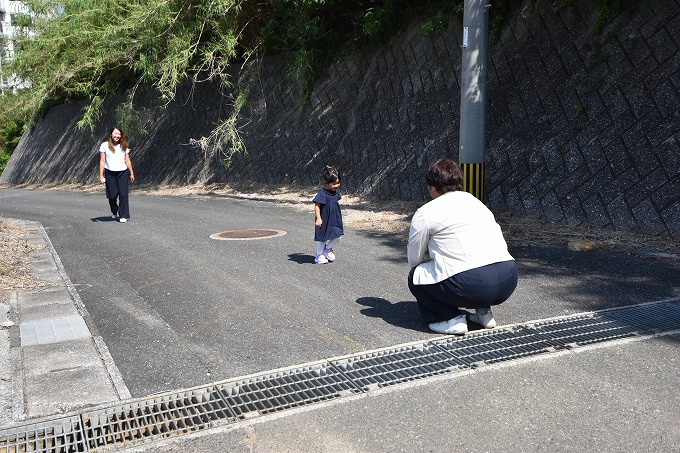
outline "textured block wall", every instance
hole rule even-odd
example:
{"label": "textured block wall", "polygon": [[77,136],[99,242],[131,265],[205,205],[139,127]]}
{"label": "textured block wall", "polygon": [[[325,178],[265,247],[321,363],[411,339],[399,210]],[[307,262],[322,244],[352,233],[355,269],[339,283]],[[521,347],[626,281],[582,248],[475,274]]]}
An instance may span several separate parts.
{"label": "textured block wall", "polygon": [[[520,11],[489,50],[486,169],[488,204],[494,210],[577,225],[588,224],[606,228],[680,237],[680,0],[658,0],[629,17],[619,13],[599,33],[593,30],[596,12],[587,0],[579,0],[575,5],[558,7],[556,2],[531,2]],[[343,187],[347,191],[409,199],[426,199],[422,175],[427,165],[441,155],[458,156],[460,90],[460,24],[454,19],[448,31],[431,38],[423,37],[417,22],[385,46],[331,62],[306,104],[300,106],[300,96],[283,60],[274,58],[255,62],[243,69],[235,68],[236,86],[249,86],[251,92],[239,126],[249,154],[236,156],[227,170],[218,160],[189,145],[190,139],[206,135],[218,119],[230,115],[231,95],[208,83],[181,87],[176,100],[163,111],[152,110],[155,101],[150,93],[138,96],[150,125],[149,136],[132,140],[136,173],[141,183],[188,184],[199,182],[251,181],[278,185],[316,185],[319,171],[325,164],[336,164],[344,170]],[[53,108],[22,140],[0,182],[85,182],[97,179],[97,147],[114,117],[105,115],[95,137],[74,128],[81,103]],[[109,113],[121,98],[108,101]]]}
{"label": "textured block wall", "polygon": [[668,233],[680,237],[680,4],[676,1],[663,1],[643,9],[631,19],[620,14],[599,33],[593,33],[594,10],[572,6],[553,13],[549,1],[537,11],[526,8],[503,34],[500,51],[493,54],[490,84],[489,145],[490,204],[509,211],[577,225],[584,222],[603,227],[639,230],[648,234]]}

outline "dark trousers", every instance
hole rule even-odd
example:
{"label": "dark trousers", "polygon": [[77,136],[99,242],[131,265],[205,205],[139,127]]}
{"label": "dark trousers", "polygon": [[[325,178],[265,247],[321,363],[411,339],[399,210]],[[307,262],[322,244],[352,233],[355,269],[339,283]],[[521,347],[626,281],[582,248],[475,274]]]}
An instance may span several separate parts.
{"label": "dark trousers", "polygon": [[500,304],[509,298],[516,288],[518,280],[517,266],[514,260],[496,263],[459,273],[443,281],[434,284],[424,285],[415,285],[412,278],[416,268],[411,270],[408,280],[409,289],[416,298],[423,321],[427,323],[449,320],[464,313],[458,308],[482,308]]}
{"label": "dark trousers", "polygon": [[105,175],[106,197],[108,198],[112,214],[117,214],[122,218],[130,218],[128,198],[128,189],[130,177],[130,170],[116,171],[105,170]]}

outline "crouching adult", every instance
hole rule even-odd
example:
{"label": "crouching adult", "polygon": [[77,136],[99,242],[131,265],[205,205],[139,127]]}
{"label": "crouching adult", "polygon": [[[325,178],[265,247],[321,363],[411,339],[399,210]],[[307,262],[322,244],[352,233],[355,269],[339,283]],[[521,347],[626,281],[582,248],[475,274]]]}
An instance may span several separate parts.
{"label": "crouching adult", "polygon": [[[492,213],[480,200],[463,190],[463,176],[460,166],[452,159],[442,158],[431,165],[426,172],[425,179],[432,199],[416,211],[411,222],[407,251],[408,263],[412,269],[408,278],[409,289],[416,299],[423,320],[433,332],[460,335],[468,333],[468,320],[487,328],[493,328],[497,325],[491,310],[492,306],[500,304],[509,298],[517,287],[518,275],[515,260],[510,254],[501,230]],[[474,313],[469,313],[461,308],[475,309]]]}

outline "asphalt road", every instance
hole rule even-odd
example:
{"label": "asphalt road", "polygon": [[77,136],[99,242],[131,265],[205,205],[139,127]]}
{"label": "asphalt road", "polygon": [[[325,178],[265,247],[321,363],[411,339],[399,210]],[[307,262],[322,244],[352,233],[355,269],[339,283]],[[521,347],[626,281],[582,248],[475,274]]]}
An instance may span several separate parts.
{"label": "asphalt road", "polygon": [[[402,244],[349,231],[337,248],[338,260],[330,266],[313,265],[313,215],[270,203],[209,197],[196,198],[131,196],[132,221],[122,224],[111,220],[104,194],[1,189],[0,210],[3,216],[42,222],[68,274],[90,314],[98,332],[103,337],[133,396],[141,396],[332,356],[414,340],[429,335],[420,329],[405,281],[407,271]],[[241,241],[214,240],[209,235],[227,230],[252,228],[285,230],[288,234],[268,239]],[[387,323],[379,316],[394,304]]]}
{"label": "asphalt road", "polygon": [[[313,215],[281,204],[223,197],[164,197],[131,195],[132,220],[124,225],[111,220],[103,194],[1,188],[0,216],[41,222],[89,314],[88,328],[103,338],[133,397],[203,385],[210,382],[435,337],[421,325],[406,283],[405,243],[394,236],[349,229],[336,249],[337,261],[329,265],[313,265]],[[222,429],[174,438],[144,448],[156,451],[452,451],[672,451],[680,440],[678,377],[680,354],[677,334],[546,356],[539,360],[523,360],[448,379],[428,380],[330,404],[247,421]],[[501,325],[608,308],[680,297],[680,262],[597,250],[578,254],[561,247],[511,243],[510,248],[520,267],[520,284],[511,299],[493,311]],[[284,229],[286,235],[250,241],[218,241],[209,236],[229,229]]]}
{"label": "asphalt road", "polygon": [[[406,284],[405,243],[391,236],[349,229],[337,247],[337,261],[328,265],[313,265],[313,214],[276,203],[211,196],[192,197],[131,195],[131,222],[122,224],[111,220],[104,194],[0,188],[0,215],[41,222],[91,317],[89,324],[103,337],[132,395],[137,397],[306,362],[429,338],[433,335],[419,322],[415,304]],[[506,324],[678,296],[680,285],[678,264],[631,257],[624,260],[606,252],[575,253],[559,248],[543,248],[513,244],[510,250],[519,262],[521,278],[518,289],[511,299],[494,311],[499,322]],[[229,241],[210,239],[211,234],[235,229],[273,229],[286,231],[286,235],[258,240]]]}

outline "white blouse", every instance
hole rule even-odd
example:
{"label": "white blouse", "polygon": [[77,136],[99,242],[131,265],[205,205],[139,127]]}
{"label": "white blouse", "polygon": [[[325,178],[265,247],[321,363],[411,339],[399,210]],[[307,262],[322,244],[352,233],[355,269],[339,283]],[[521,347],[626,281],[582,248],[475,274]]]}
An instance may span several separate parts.
{"label": "white blouse", "polygon": [[108,146],[108,142],[103,142],[100,146],[99,152],[106,154],[105,168],[111,171],[123,171],[127,169],[127,166],[125,160],[125,156],[130,153],[130,148],[126,149],[125,154],[121,150],[121,145],[119,144],[114,147],[115,152],[111,151]]}

